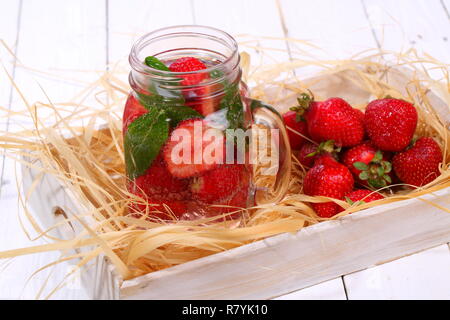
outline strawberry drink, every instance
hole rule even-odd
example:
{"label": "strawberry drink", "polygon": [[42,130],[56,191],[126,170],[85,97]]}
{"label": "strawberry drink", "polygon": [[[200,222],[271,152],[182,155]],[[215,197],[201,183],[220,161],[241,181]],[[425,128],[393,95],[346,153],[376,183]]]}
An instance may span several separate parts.
{"label": "strawberry drink", "polygon": [[[235,219],[240,217],[244,209],[254,205],[255,189],[252,182],[252,165],[248,162],[249,138],[240,144],[235,133],[247,131],[256,119],[251,109],[254,102],[246,97],[247,89],[241,78],[236,42],[227,34],[216,29],[192,26],[184,26],[158,30],[143,37],[134,45],[130,55],[131,72],[129,79],[132,89],[125,106],[123,117],[124,150],[127,178],[127,188],[131,195],[130,213],[134,216],[167,220],[177,219],[189,220],[220,215],[220,219]],[[280,134],[287,142],[287,135],[283,126]],[[280,117],[270,109],[273,118]],[[287,154],[289,150],[281,150],[281,154]],[[286,146],[281,142],[281,148]]]}

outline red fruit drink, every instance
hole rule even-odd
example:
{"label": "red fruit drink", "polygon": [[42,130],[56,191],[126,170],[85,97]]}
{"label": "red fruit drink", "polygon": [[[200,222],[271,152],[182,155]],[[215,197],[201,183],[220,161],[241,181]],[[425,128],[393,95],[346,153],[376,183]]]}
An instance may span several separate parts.
{"label": "red fruit drink", "polygon": [[[125,106],[123,117],[124,150],[127,178],[127,188],[131,195],[130,211],[135,216],[144,215],[149,218],[189,220],[226,214],[227,219],[236,219],[243,213],[238,209],[253,206],[255,189],[252,183],[252,165],[245,161],[249,146],[248,138],[243,144],[239,144],[237,139],[227,134],[247,130],[254,121],[245,85],[242,81],[236,42],[226,33],[210,28],[192,26],[188,27],[174,27],[155,31],[141,38],[134,46],[130,55],[131,72],[129,79],[132,89]],[[283,139],[287,139],[285,127],[281,128]]]}

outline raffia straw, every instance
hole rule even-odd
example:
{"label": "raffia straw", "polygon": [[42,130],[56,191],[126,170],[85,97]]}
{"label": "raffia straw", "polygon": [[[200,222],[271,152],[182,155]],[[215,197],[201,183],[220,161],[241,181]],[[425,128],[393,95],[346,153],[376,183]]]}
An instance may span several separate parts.
{"label": "raffia straw", "polygon": [[[338,76],[367,94],[365,100],[355,101],[354,106],[363,110],[370,97],[379,98],[388,95],[413,102],[418,110],[420,120],[416,134],[420,136],[432,136],[439,144],[444,152],[439,178],[419,189],[411,189],[404,185],[397,185],[390,189],[378,190],[387,197],[377,202],[351,205],[343,201],[321,197],[310,197],[302,194],[302,180],[306,171],[294,156],[289,192],[281,202],[263,205],[245,210],[244,218],[238,227],[204,218],[197,221],[150,221],[126,216],[129,201],[142,201],[126,191],[125,184],[121,126],[121,115],[129,86],[122,78],[127,72],[119,62],[70,100],[61,102],[44,101],[31,104],[25,99],[25,94],[10,77],[11,82],[23,100],[26,111],[9,111],[4,106],[0,108],[10,120],[25,116],[32,120],[34,126],[17,132],[2,132],[0,139],[0,146],[5,155],[41,173],[40,177],[48,173],[58,178],[79,206],[79,212],[73,212],[55,226],[42,230],[28,207],[28,200],[39,184],[37,179],[25,195],[20,192],[19,199],[24,209],[23,218],[31,222],[32,230],[26,230],[28,235],[35,234],[34,239],[44,238],[50,240],[49,244],[0,252],[0,258],[4,259],[26,254],[55,250],[62,250],[66,255],[47,266],[78,257],[77,267],[81,267],[101,254],[107,255],[124,280],[183,263],[285,232],[295,232],[304,227],[328,220],[317,216],[309,204],[315,202],[334,201],[347,209],[332,219],[365,209],[402,200],[416,198],[450,187],[450,146],[448,118],[444,119],[434,109],[435,98],[431,99],[430,92],[437,94],[445,105],[444,113],[449,114],[450,94],[448,64],[442,63],[427,55],[421,57],[414,49],[402,54],[369,50],[346,60],[318,60],[311,56],[309,49],[321,49],[304,41],[294,39],[254,37],[244,35],[240,48],[256,49],[261,56],[251,59],[257,61],[266,55],[281,50],[265,44],[267,40],[294,45],[290,60],[264,65],[251,65],[249,54],[242,53],[243,78],[252,84],[252,96],[274,105],[282,111],[300,93],[322,84],[319,78],[305,80],[299,75],[304,68],[313,68],[321,78]],[[52,230],[65,223],[81,225],[83,230],[70,240],[61,240],[50,235]],[[410,79],[405,87],[398,87],[391,85],[388,71],[403,69]],[[419,198],[440,210],[450,213],[450,208]],[[153,210],[171,210],[149,206],[149,213]],[[85,248],[74,255],[70,249]],[[315,95],[319,99],[327,98],[326,93]],[[37,116],[44,111],[48,115],[43,118]],[[437,80],[430,75],[440,73]]]}

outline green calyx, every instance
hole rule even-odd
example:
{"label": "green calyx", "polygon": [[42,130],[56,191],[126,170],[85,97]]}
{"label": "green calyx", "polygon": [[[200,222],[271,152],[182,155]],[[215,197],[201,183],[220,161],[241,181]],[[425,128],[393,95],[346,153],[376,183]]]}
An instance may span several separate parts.
{"label": "green calyx", "polygon": [[349,197],[345,196],[344,199],[345,197],[346,202],[350,204],[351,205],[357,205],[355,206],[361,205],[366,203],[365,201],[361,200],[356,202],[352,201]]}
{"label": "green calyx", "polygon": [[375,154],[371,161],[367,164],[363,162],[356,162],[352,164],[357,170],[361,171],[358,176],[361,181],[366,181],[369,186],[377,189],[385,187],[393,182],[389,174],[392,170],[392,164],[388,161],[383,160],[383,154],[379,149]]}
{"label": "green calyx", "polygon": [[305,93],[300,94],[298,98],[297,96],[297,101],[298,105],[290,108],[290,110],[296,112],[296,122],[305,121],[304,116],[305,113],[308,109],[311,103],[314,99],[313,93],[309,92],[309,94]]}
{"label": "green calyx", "polygon": [[328,153],[335,157],[336,159],[336,155],[341,151],[341,147],[335,145],[334,140],[329,140],[320,143],[315,151],[306,155],[307,158],[316,156],[316,155]]}

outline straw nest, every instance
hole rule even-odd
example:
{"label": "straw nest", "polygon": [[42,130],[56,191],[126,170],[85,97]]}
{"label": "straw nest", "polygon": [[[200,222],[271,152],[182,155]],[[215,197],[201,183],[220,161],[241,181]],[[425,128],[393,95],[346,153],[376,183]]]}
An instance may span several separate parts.
{"label": "straw nest", "polygon": [[[23,131],[3,132],[0,137],[0,146],[5,155],[40,172],[57,177],[78,204],[77,212],[62,212],[67,216],[62,223],[79,224],[83,229],[72,239],[58,239],[50,234],[55,226],[43,230],[29,209],[27,201],[32,192],[36,192],[37,180],[26,194],[20,192],[21,213],[30,221],[36,235],[50,239],[49,244],[0,253],[0,258],[7,258],[25,254],[50,250],[64,250],[71,253],[59,261],[78,258],[76,265],[80,267],[102,254],[107,256],[123,279],[128,279],[236,247],[284,232],[295,232],[305,227],[327,220],[318,217],[310,207],[309,202],[331,201],[324,197],[309,197],[302,194],[302,181],[305,171],[294,156],[289,191],[282,201],[244,210],[244,218],[239,225],[207,220],[166,222],[132,218],[126,215],[129,200],[140,201],[126,191],[125,184],[121,126],[121,115],[129,88],[125,78],[127,73],[126,64],[122,62],[114,65],[73,99],[63,103],[52,102],[51,97],[43,102],[27,103],[25,88],[18,88],[11,79],[26,108],[23,112],[5,113],[13,122],[16,117],[25,117],[33,123]],[[245,81],[250,84],[252,97],[265,101],[283,111],[294,104],[297,95],[309,89],[313,91],[317,99],[338,96],[345,98],[356,108],[364,109],[369,100],[389,95],[412,102],[418,110],[419,120],[416,136],[432,136],[440,145],[444,154],[440,168],[441,175],[431,183],[416,190],[400,185],[380,190],[387,198],[371,203],[350,205],[344,201],[333,200],[347,209],[332,219],[337,219],[347,214],[372,207],[421,196],[450,186],[450,160],[449,115],[450,97],[449,66],[428,56],[421,57],[413,50],[400,54],[374,50],[364,52],[347,60],[320,60],[305,56],[302,46],[308,48],[308,44],[294,39],[269,39],[282,42],[287,41],[291,46],[289,61],[262,64],[252,66],[249,54],[241,53]],[[267,57],[278,50],[264,46],[265,38],[245,38],[241,44],[242,51],[257,49],[260,56]],[[315,74],[312,78],[305,78],[305,71]],[[445,212],[450,210],[429,202]],[[74,254],[73,248],[86,248]],[[252,56],[252,61],[259,61],[259,57]]]}

